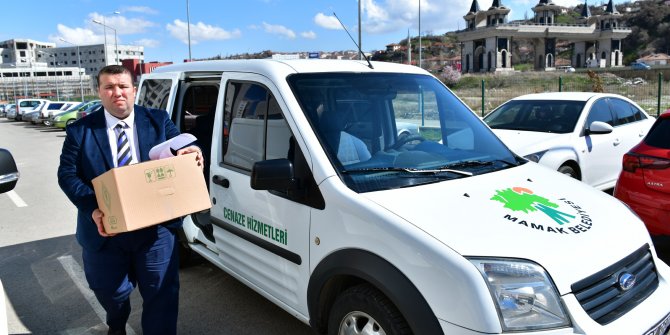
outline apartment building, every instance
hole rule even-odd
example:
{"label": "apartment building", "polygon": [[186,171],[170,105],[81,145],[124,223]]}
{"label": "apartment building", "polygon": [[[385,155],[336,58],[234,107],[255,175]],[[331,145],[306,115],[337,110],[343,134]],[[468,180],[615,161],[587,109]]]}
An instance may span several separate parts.
{"label": "apartment building", "polygon": [[106,65],[117,64],[122,65],[122,60],[131,59],[144,63],[144,46],[131,45],[101,44],[57,47],[55,43],[38,41],[30,39],[13,39],[0,42],[0,100],[12,100],[16,97],[77,97],[93,94],[96,86],[95,77],[100,69]]}

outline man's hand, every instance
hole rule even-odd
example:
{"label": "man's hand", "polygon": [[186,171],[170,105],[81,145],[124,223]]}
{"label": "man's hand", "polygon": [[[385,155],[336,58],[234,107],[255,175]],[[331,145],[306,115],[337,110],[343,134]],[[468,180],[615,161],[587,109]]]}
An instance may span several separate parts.
{"label": "man's hand", "polygon": [[97,209],[95,209],[92,213],[92,218],[97,227],[98,232],[100,236],[107,237],[111,237],[116,235],[116,233],[106,233],[104,228],[103,221],[104,214],[101,210]]}
{"label": "man's hand", "polygon": [[195,152],[196,154],[196,161],[198,165],[201,169],[204,169],[204,164],[205,164],[203,155],[199,147],[195,146],[190,146],[178,150],[176,155],[180,155],[187,154]]}

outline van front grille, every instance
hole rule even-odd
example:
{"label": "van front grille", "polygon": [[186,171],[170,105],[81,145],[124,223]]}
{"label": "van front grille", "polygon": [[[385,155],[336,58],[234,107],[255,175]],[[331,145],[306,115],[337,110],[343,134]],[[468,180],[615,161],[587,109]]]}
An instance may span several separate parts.
{"label": "van front grille", "polygon": [[[593,275],[574,283],[571,287],[573,293],[581,305],[593,320],[604,326],[617,319],[635,307],[655,291],[659,284],[657,271],[648,245],[645,245],[627,257]],[[634,276],[635,284],[629,287],[632,278],[630,274]]]}

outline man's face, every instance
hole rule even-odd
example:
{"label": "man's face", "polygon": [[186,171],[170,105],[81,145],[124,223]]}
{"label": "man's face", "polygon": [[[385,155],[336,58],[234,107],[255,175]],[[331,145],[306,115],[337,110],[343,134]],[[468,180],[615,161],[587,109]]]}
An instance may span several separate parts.
{"label": "man's face", "polygon": [[99,84],[98,93],[102,104],[107,111],[114,116],[120,119],[125,119],[133,109],[133,106],[135,98],[136,88],[133,86],[131,76],[125,72],[120,74],[102,74],[99,78]]}

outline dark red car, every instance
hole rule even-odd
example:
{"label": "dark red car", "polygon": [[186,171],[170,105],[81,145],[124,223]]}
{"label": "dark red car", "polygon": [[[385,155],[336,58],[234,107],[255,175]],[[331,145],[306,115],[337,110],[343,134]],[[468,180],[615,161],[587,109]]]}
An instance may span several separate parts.
{"label": "dark red car", "polygon": [[633,211],[638,214],[645,223],[651,235],[658,237],[670,237],[670,110],[666,110],[656,121],[644,139],[623,156],[623,168],[616,185],[613,195],[630,206]]}

